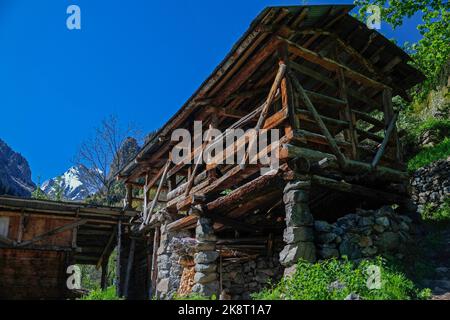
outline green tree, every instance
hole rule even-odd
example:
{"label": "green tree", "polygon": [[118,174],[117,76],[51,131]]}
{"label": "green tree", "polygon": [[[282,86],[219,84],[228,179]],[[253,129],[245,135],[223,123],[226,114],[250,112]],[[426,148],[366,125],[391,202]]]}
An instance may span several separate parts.
{"label": "green tree", "polygon": [[38,181],[36,189],[32,192],[31,196],[33,199],[44,200],[49,200],[49,197],[42,191],[41,186],[40,177],[38,177]]}
{"label": "green tree", "polygon": [[413,44],[405,44],[406,49],[413,56],[415,65],[427,76],[427,80],[422,84],[422,90],[415,96],[418,98],[424,98],[429,92],[435,88],[439,79],[440,71],[444,68],[450,57],[450,6],[448,1],[442,0],[355,0],[355,4],[359,7],[359,18],[364,19],[369,5],[376,5],[380,7],[383,21],[389,23],[394,29],[402,25],[405,19],[410,18],[420,12],[422,16],[423,23],[417,26],[417,28],[422,36],[422,39]]}

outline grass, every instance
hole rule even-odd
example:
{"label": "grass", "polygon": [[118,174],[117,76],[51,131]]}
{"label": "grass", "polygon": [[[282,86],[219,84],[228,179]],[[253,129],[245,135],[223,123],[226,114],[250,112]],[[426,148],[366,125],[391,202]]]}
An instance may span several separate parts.
{"label": "grass", "polygon": [[414,157],[408,162],[408,169],[411,173],[431,163],[439,160],[444,159],[450,156],[450,138],[445,138],[442,142],[435,146],[434,147],[426,148],[421,151]]}
{"label": "grass", "polygon": [[112,286],[103,291],[100,289],[96,289],[92,290],[89,294],[81,298],[80,300],[122,300],[122,298],[117,297],[116,292],[116,290],[114,286]]}
{"label": "grass", "polygon": [[447,198],[444,202],[438,209],[434,209],[430,206],[426,206],[422,213],[421,214],[423,220],[427,222],[434,222],[439,223],[446,222],[450,222],[450,198]]}
{"label": "grass", "polygon": [[[303,262],[299,262],[295,274],[291,277],[282,279],[278,284],[253,295],[252,298],[258,300],[343,300],[350,294],[356,294],[364,300],[413,300],[426,299],[430,298],[431,294],[430,289],[420,290],[402,273],[387,265],[385,260],[378,258],[371,261],[365,260],[359,263],[352,262],[345,259],[341,260],[332,259],[313,264]],[[381,286],[377,289],[369,289],[370,275],[368,272],[374,266],[379,269],[380,280]],[[338,285],[331,286],[333,283]]]}

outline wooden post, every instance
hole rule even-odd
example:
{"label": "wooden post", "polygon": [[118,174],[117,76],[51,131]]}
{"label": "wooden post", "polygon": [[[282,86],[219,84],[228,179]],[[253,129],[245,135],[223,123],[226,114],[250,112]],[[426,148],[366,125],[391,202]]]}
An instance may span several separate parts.
{"label": "wooden post", "polygon": [[349,128],[345,132],[346,138],[350,140],[352,148],[351,152],[353,160],[358,160],[358,152],[357,148],[358,144],[356,129],[355,131],[356,124],[354,121],[354,117],[352,117],[347,94],[347,86],[345,76],[341,67],[338,71],[339,90],[340,98],[345,102],[345,106],[343,111],[342,118],[349,122]]}
{"label": "wooden post", "polygon": [[101,271],[101,288],[103,291],[107,289],[108,283],[108,261],[107,259],[102,262]]}
{"label": "wooden post", "polygon": [[164,171],[162,175],[161,180],[154,198],[150,208],[149,211],[144,213],[144,225],[147,225],[149,221],[158,202],[158,199],[162,190],[162,186],[163,186],[166,180],[167,174],[171,163],[171,159],[169,159],[166,164],[164,168]]}
{"label": "wooden post", "polygon": [[[394,116],[394,111],[392,101],[392,89],[388,88],[387,88],[383,90],[383,102],[384,114],[385,124],[386,130],[387,130]],[[398,136],[396,127],[394,127],[392,134],[392,141],[394,141],[395,147],[395,156],[398,161],[402,161],[403,159],[402,158],[399,138]]]}
{"label": "wooden post", "polygon": [[126,184],[126,198],[124,206],[125,209],[131,209],[132,207],[133,189],[133,188],[132,184]]}
{"label": "wooden post", "polygon": [[132,239],[131,241],[129,254],[127,263],[127,267],[125,280],[124,289],[124,295],[128,300],[129,296],[129,291],[131,274],[133,265],[135,249],[135,243],[136,243],[135,239]]}
{"label": "wooden post", "polygon": [[151,284],[151,290],[150,295],[151,297],[155,295],[156,294],[156,290],[158,274],[157,260],[158,256],[157,252],[159,247],[161,233],[159,225],[155,229],[153,247],[152,267]]}
{"label": "wooden post", "polygon": [[121,259],[122,239],[122,224],[121,220],[118,221],[117,236],[117,249],[116,270],[116,293],[118,297],[122,297],[121,270]]}

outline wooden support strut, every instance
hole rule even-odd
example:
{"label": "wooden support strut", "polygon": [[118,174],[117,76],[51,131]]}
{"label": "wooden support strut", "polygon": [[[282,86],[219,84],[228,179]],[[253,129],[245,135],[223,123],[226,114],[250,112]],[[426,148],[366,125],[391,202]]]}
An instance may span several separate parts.
{"label": "wooden support strut", "polygon": [[151,217],[158,201],[161,191],[166,179],[167,175],[171,162],[170,156],[169,159],[166,164],[164,168],[164,170],[162,174],[161,180],[154,198],[150,207],[149,211],[144,213],[144,225],[147,225],[150,220]]}
{"label": "wooden support strut", "polygon": [[319,126],[323,134],[326,138],[332,150],[336,157],[338,162],[341,167],[346,167],[346,158],[339,149],[338,145],[325,125],[321,117],[310,100],[307,94],[295,76],[291,74],[289,75],[294,86],[300,94],[300,97]]}
{"label": "wooden support strut", "polygon": [[135,250],[136,240],[132,238],[130,246],[130,250],[127,263],[127,267],[125,280],[124,291],[124,297],[129,298],[130,281],[133,264]]}
{"label": "wooden support strut", "polygon": [[372,168],[376,168],[385,152],[385,151],[394,131],[398,117],[398,113],[396,113],[392,119],[387,130],[386,129],[385,137],[374,159],[371,164]]}

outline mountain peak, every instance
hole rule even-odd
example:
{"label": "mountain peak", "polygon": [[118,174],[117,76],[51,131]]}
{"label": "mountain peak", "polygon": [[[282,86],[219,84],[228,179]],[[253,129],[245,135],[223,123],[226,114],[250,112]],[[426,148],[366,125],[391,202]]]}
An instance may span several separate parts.
{"label": "mountain peak", "polygon": [[27,161],[21,154],[16,152],[3,141],[0,138],[0,194],[5,194],[15,196],[30,197],[32,192],[36,187],[31,178],[31,170]]}
{"label": "mountain peak", "polygon": [[46,181],[41,186],[42,191],[51,197],[56,197],[60,191],[62,199],[73,201],[81,201],[94,194],[98,191],[98,183],[95,183],[95,176],[91,174],[91,170],[81,165],[77,165],[70,168],[64,173],[61,175]]}

